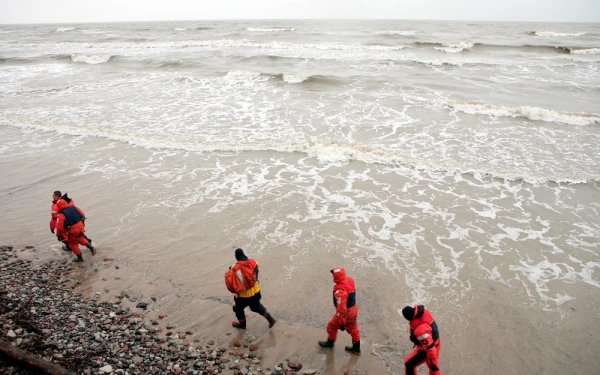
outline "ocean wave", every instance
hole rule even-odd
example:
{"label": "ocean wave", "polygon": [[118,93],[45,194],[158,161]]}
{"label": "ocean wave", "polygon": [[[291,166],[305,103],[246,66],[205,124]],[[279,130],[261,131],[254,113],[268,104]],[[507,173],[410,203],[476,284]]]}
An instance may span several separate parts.
{"label": "ocean wave", "polygon": [[182,28],[174,28],[174,31],[185,31],[188,29]]}
{"label": "ocean wave", "polygon": [[523,117],[531,120],[582,126],[600,124],[600,114],[574,113],[564,113],[537,107],[526,106],[512,107],[500,106],[482,103],[471,103],[459,101],[449,102],[449,106],[454,109],[468,114],[479,115],[485,115],[499,117]]}
{"label": "ocean wave", "polygon": [[568,33],[563,32],[541,31],[529,31],[528,34],[543,37],[557,37],[576,36],[581,36],[586,35],[586,32],[566,32]]}
{"label": "ocean wave", "polygon": [[576,49],[572,48],[574,49],[570,49],[570,53],[573,54],[583,54],[596,55],[600,55],[600,48],[588,48]]}
{"label": "ocean wave", "polygon": [[295,28],[258,28],[248,27],[246,30],[253,32],[292,32],[296,30]]}
{"label": "ocean wave", "polygon": [[111,59],[112,55],[108,54],[84,55],[86,54],[72,54],[70,57],[72,61],[78,63],[97,64],[101,64],[107,62]]}
{"label": "ocean wave", "polygon": [[57,28],[55,32],[65,32],[75,30],[75,27],[66,27],[60,28],[61,27]]}
{"label": "ocean wave", "polygon": [[288,73],[268,73],[248,71],[228,71],[224,78],[230,80],[252,80],[261,79],[265,80],[272,79],[281,81],[286,83],[293,84],[307,83],[309,82],[313,83],[334,84],[342,80],[342,78],[332,76],[318,75],[286,74]]}
{"label": "ocean wave", "polygon": [[404,31],[388,30],[382,30],[374,32],[377,35],[393,35],[408,36],[412,36],[416,35],[416,31],[408,30]]}
{"label": "ocean wave", "polygon": [[425,160],[418,156],[406,155],[400,155],[397,150],[386,150],[376,146],[365,144],[327,141],[320,138],[313,138],[295,142],[262,142],[258,143],[240,142],[221,142],[207,143],[203,140],[195,139],[183,134],[168,134],[157,132],[140,133],[136,134],[127,129],[119,129],[100,126],[88,126],[45,124],[27,124],[4,117],[0,117],[0,126],[6,126],[52,132],[76,136],[84,136],[101,137],[150,149],[167,149],[197,152],[253,152],[268,151],[286,153],[302,153],[320,160],[340,162],[355,160],[369,164],[378,164],[409,167],[413,169],[434,172],[469,174],[509,180],[520,180],[535,184],[542,184],[550,182],[563,183],[584,183],[600,181],[600,176],[592,174],[579,176],[557,175],[537,175],[534,171],[513,173],[501,170],[481,170],[461,167],[453,161]]}
{"label": "ocean wave", "polygon": [[442,47],[434,47],[434,49],[439,50],[450,53],[458,53],[463,51],[463,50],[472,48],[474,45],[474,43],[463,42],[461,41],[462,42],[450,43],[442,43]]}

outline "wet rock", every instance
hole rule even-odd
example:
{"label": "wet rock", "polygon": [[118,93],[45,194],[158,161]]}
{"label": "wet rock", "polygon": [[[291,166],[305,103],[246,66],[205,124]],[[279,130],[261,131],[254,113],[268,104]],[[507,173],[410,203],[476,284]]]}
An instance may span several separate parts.
{"label": "wet rock", "polygon": [[258,346],[255,344],[253,344],[249,346],[249,350],[251,351],[255,351],[258,350]]}
{"label": "wet rock", "polygon": [[302,367],[302,365],[299,361],[292,359],[288,362],[288,367],[295,371],[299,371]]}

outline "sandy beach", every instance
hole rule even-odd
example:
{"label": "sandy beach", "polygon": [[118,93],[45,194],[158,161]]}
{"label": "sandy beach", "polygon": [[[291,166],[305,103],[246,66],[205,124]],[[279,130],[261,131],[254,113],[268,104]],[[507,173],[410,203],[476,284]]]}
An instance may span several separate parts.
{"label": "sandy beach", "polygon": [[[143,288],[134,288],[126,283],[131,272],[118,261],[112,258],[99,259],[92,264],[76,264],[64,259],[52,259],[34,247],[20,249],[3,246],[1,257],[3,310],[0,314],[0,328],[1,338],[40,357],[81,374],[113,373],[146,374],[178,373],[191,374],[289,374],[362,374],[387,372],[381,360],[370,352],[370,345],[365,345],[361,356],[345,353],[341,345],[332,350],[317,350],[316,339],[322,339],[323,331],[281,321],[270,330],[260,317],[249,318],[249,330],[237,330],[230,326],[230,301],[219,301],[212,299],[193,299],[188,295],[173,292],[169,282],[151,282]],[[6,375],[27,373],[28,366],[20,366],[17,373],[7,370]],[[93,292],[92,284],[102,285],[102,291]],[[30,275],[23,290],[22,275]],[[61,300],[50,301],[50,295],[61,296]],[[94,322],[103,323],[102,329],[94,328]],[[66,339],[60,341],[55,338],[62,333]],[[147,308],[135,307],[146,302]],[[219,357],[210,358],[215,350]],[[90,283],[90,278],[102,278]]]}

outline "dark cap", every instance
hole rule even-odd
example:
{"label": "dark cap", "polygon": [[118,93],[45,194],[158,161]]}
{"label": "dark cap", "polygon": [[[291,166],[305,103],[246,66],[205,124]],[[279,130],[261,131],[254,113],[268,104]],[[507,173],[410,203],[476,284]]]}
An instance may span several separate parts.
{"label": "dark cap", "polygon": [[248,260],[247,256],[246,256],[241,248],[238,248],[235,250],[235,254],[236,260]]}
{"label": "dark cap", "polygon": [[409,320],[409,321],[413,319],[415,314],[415,310],[413,307],[407,306],[402,309],[402,315],[403,315],[405,319]]}

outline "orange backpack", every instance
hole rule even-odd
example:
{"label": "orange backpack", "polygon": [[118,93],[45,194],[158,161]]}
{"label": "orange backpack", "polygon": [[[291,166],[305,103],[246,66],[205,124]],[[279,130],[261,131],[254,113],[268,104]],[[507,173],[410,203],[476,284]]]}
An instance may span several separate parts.
{"label": "orange backpack", "polygon": [[256,263],[252,261],[244,261],[242,262],[238,262],[225,273],[225,283],[228,290],[233,293],[240,293],[252,288],[256,282],[256,275],[254,270]]}

